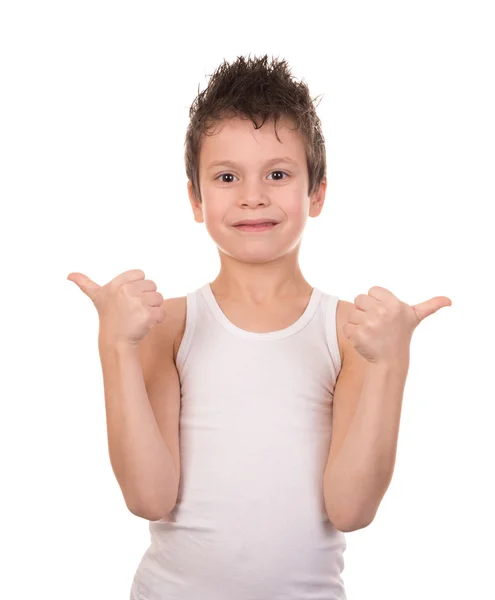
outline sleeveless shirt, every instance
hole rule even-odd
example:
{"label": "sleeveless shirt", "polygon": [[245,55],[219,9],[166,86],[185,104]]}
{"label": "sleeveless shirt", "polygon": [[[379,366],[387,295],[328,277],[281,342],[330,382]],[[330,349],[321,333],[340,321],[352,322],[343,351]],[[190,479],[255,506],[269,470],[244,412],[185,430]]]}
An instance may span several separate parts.
{"label": "sleeveless shirt", "polygon": [[344,568],[345,534],[334,527],[326,513],[323,494],[323,475],[330,449],[333,393],[341,366],[336,327],[337,298],[314,287],[309,302],[300,318],[285,329],[263,333],[250,332],[237,327],[225,316],[208,283],[187,295],[186,325],[176,360],[181,389],[180,436],[181,473],[177,505],[162,520],[149,522],[151,543],[141,560],[132,583],[130,600],[347,600],[341,572]]}

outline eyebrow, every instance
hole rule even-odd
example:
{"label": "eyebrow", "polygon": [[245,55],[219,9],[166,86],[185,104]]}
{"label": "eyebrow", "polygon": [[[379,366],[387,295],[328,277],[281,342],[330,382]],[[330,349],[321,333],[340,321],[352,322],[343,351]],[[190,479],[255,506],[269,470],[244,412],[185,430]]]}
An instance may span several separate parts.
{"label": "eyebrow", "polygon": [[[236,162],[228,160],[218,160],[220,161],[215,161],[209,164],[207,168],[208,169],[219,166],[228,166],[234,168],[240,166]],[[283,157],[279,157],[271,159],[265,162],[265,166],[268,166],[272,164],[285,162],[290,164],[297,165],[296,161],[289,157],[285,156]]]}

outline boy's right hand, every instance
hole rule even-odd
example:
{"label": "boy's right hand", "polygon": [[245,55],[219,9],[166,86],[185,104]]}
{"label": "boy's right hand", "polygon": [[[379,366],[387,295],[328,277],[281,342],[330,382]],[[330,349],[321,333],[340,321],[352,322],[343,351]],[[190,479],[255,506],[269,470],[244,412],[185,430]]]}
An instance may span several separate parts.
{"label": "boy's right hand", "polygon": [[162,307],[163,297],[157,290],[156,284],[150,280],[145,280],[145,273],[138,269],[124,272],[103,286],[99,286],[88,277],[80,273],[70,273],[66,279],[74,282],[93,302],[98,312],[100,323],[99,339],[111,344],[126,344],[137,345],[155,325],[163,321],[166,315],[165,309]]}

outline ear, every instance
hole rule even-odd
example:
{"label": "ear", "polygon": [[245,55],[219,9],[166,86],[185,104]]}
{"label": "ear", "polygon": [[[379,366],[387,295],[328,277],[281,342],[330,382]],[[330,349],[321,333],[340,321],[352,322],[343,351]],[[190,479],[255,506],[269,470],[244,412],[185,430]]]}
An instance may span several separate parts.
{"label": "ear", "polygon": [[325,178],[321,183],[319,187],[313,194],[310,199],[309,217],[317,217],[321,212],[324,204],[326,192],[327,182]]}
{"label": "ear", "polygon": [[195,221],[199,223],[204,222],[202,207],[202,203],[198,200],[194,193],[192,184],[190,180],[188,180],[187,185],[187,189],[190,202],[193,212]]}

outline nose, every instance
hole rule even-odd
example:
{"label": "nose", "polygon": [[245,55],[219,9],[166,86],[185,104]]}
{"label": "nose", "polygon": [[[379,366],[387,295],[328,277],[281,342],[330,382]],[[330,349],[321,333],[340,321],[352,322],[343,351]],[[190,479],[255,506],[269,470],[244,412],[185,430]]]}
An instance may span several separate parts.
{"label": "nose", "polygon": [[262,199],[248,199],[241,202],[241,206],[254,207],[262,206],[266,206],[268,203]]}
{"label": "nose", "polygon": [[269,200],[265,193],[258,184],[252,184],[240,197],[240,202],[242,206],[254,207],[261,206],[265,206],[269,204]]}

